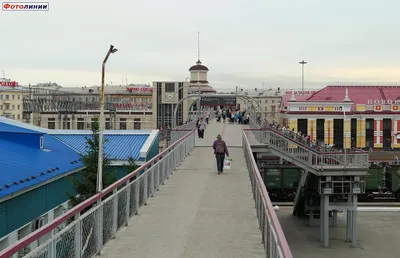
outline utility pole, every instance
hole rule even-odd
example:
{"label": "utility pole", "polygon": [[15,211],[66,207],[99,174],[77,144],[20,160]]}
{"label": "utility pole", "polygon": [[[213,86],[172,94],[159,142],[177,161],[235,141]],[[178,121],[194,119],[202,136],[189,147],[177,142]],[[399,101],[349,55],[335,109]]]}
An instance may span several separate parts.
{"label": "utility pole", "polygon": [[236,86],[236,98],[235,103],[236,101],[235,106],[236,110],[238,107],[238,86]]}
{"label": "utility pole", "polygon": [[304,88],[304,65],[308,63],[307,62],[303,60],[298,63],[302,65],[302,84],[301,82],[302,88],[302,94],[303,96]]}

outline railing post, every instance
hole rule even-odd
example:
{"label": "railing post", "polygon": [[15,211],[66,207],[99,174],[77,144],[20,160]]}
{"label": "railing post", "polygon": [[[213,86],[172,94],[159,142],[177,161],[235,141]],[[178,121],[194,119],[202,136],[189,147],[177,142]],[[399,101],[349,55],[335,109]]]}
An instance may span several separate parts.
{"label": "railing post", "polygon": [[144,181],[143,179],[144,184],[143,193],[144,205],[147,205],[148,193],[149,182],[148,181],[148,174],[146,174],[147,169],[146,169],[143,174],[144,176]]}
{"label": "railing post", "polygon": [[97,253],[100,255],[103,244],[103,207],[102,200],[100,197],[98,201],[97,200],[98,214],[98,218],[97,243]]}
{"label": "railing post", "polygon": [[135,185],[136,183],[135,190],[135,206],[136,210],[135,215],[138,215],[139,214],[140,198],[140,180],[136,180]]}
{"label": "railing post", "polygon": [[49,245],[49,251],[48,249],[49,257],[51,258],[55,258],[57,257],[57,253],[56,246],[57,242],[56,239],[53,238],[55,234],[55,229],[53,229],[50,233],[49,232],[50,236],[51,241]]}
{"label": "railing post", "polygon": [[76,215],[75,213],[74,220],[76,221],[75,228],[75,235],[74,239],[75,245],[75,257],[79,258],[81,257],[82,243],[82,239],[81,235],[82,229],[82,221],[80,218],[80,213],[79,211]]}
{"label": "railing post", "polygon": [[115,188],[112,195],[114,196],[112,200],[113,210],[112,230],[112,235],[114,239],[117,231],[118,225],[118,195],[117,188]]}
{"label": "railing post", "polygon": [[126,185],[125,183],[126,187],[126,216],[125,214],[126,218],[126,222],[125,225],[128,226],[128,221],[130,217],[130,203],[131,189],[130,180],[127,180]]}

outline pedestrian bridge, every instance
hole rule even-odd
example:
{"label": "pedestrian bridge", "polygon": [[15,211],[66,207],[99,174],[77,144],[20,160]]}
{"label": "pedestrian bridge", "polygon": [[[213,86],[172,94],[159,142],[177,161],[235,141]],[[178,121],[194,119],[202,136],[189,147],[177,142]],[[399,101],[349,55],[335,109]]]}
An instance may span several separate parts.
{"label": "pedestrian bridge", "polygon": [[[243,130],[247,126],[219,123],[212,121],[206,130],[204,140],[199,140],[195,131],[187,128],[171,132],[171,146],[134,172],[105,189],[100,193],[92,197],[1,252],[0,257],[12,257],[22,250],[27,250],[25,257],[91,257],[98,254],[104,257],[147,257],[151,258],[174,257],[267,257],[293,258],[267,193],[252,153],[248,138]],[[233,163],[232,168],[225,171],[223,175],[217,175],[216,163],[211,146],[217,134],[221,134],[227,143]],[[32,250],[28,247],[33,243],[38,247]]]}

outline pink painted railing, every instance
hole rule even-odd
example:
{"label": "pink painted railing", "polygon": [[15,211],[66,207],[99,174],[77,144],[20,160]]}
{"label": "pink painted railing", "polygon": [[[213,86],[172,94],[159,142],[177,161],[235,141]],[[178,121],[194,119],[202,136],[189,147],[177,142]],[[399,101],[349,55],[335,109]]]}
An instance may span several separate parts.
{"label": "pink painted railing", "polygon": [[270,199],[268,193],[252,152],[250,143],[245,132],[242,133],[242,144],[251,182],[254,200],[262,236],[264,247],[268,258],[293,258],[292,254],[281,226]]}
{"label": "pink painted railing", "polygon": [[[183,160],[195,146],[195,135],[192,131],[173,143],[165,150],[133,172],[109,186],[101,192],[86,200],[37,230],[0,252],[0,258],[7,258],[24,254],[24,257],[48,257],[52,258],[61,257],[91,257],[101,251],[104,245],[115,235],[119,228],[127,225],[130,217],[137,214],[139,207],[146,203],[148,198],[152,196],[170,175],[179,163]],[[31,243],[41,243],[37,247]]]}

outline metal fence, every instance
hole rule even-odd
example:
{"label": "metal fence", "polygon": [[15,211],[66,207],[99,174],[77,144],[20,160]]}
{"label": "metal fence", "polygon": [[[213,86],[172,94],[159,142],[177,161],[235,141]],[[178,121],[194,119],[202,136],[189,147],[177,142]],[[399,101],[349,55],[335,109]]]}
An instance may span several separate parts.
{"label": "metal fence", "polygon": [[303,142],[298,141],[270,127],[259,129],[248,129],[243,131],[249,141],[251,146],[260,145],[268,145],[269,147],[290,158],[317,170],[333,168],[369,168],[369,161],[368,154],[364,153],[356,153],[350,152],[346,153],[340,152],[323,152],[317,151],[308,146]]}
{"label": "metal fence", "polygon": [[[158,155],[136,170],[87,200],[76,206],[51,222],[0,252],[0,257],[11,257],[15,255],[28,258],[54,258],[91,257],[98,253],[103,247],[116,233],[122,227],[128,225],[129,218],[137,214],[139,209],[159,188],[195,146],[195,135],[193,131],[184,136]],[[34,249],[30,251],[31,243],[42,243]]]}
{"label": "metal fence", "polygon": [[249,173],[257,215],[262,235],[263,242],[266,253],[266,257],[271,258],[293,258],[293,257],[285,236],[275,212],[271,201],[257,165],[253,155],[249,141],[245,132],[242,133],[242,144],[245,157]]}

